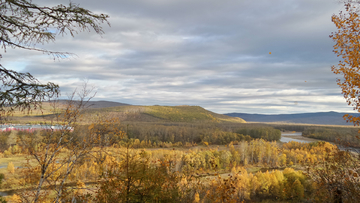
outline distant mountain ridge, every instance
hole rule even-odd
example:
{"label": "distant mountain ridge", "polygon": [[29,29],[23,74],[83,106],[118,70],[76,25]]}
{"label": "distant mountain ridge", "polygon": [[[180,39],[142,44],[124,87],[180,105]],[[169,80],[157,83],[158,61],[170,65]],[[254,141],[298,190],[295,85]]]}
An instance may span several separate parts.
{"label": "distant mountain ridge", "polygon": [[88,104],[90,107],[91,108],[105,108],[110,107],[123,106],[127,106],[131,104],[127,104],[118,102],[107,101],[101,100],[99,101],[89,101]]}
{"label": "distant mountain ridge", "polygon": [[[283,114],[273,115],[259,114],[237,113],[233,113],[223,114],[234,117],[239,117],[243,119],[248,122],[273,122],[296,123],[312,124],[333,125],[354,125],[351,123],[347,123],[343,118],[344,113],[334,112],[333,111],[329,112],[305,113],[293,114]],[[360,114],[353,113],[350,115],[356,116],[360,116]]]}
{"label": "distant mountain ridge", "polygon": [[[123,106],[127,106],[131,104],[128,104],[117,102],[101,100],[97,101],[91,101],[87,102],[86,106],[89,108],[103,108],[112,107]],[[68,100],[59,100],[59,103],[63,103],[65,104]]]}

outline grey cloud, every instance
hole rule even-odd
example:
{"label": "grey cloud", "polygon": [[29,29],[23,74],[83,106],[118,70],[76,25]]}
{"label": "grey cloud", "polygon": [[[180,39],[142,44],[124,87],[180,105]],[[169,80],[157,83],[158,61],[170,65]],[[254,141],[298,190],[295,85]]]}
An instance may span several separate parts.
{"label": "grey cloud", "polygon": [[[330,66],[339,61],[332,52],[333,43],[328,36],[335,28],[330,19],[331,15],[338,12],[341,6],[337,1],[319,0],[262,0],[258,1],[178,0],[171,1],[165,0],[111,0],[103,1],[75,0],[82,6],[96,12],[109,13],[111,26],[103,25],[106,34],[101,37],[91,32],[80,33],[73,38],[68,35],[58,37],[56,43],[42,46],[50,50],[74,52],[78,57],[53,62],[49,57],[36,53],[17,50],[12,50],[3,55],[2,63],[12,68],[29,72],[43,81],[53,81],[61,84],[63,93],[70,92],[86,77],[98,88],[97,98],[133,104],[154,105],[152,104],[175,105],[187,104],[203,106],[215,112],[280,113],[336,110],[341,111],[349,111],[335,82],[337,76],[330,71]],[[35,1],[35,3],[58,4],[56,0],[48,1]],[[333,102],[325,102],[320,98],[341,98]],[[266,96],[267,102],[261,103]]]}

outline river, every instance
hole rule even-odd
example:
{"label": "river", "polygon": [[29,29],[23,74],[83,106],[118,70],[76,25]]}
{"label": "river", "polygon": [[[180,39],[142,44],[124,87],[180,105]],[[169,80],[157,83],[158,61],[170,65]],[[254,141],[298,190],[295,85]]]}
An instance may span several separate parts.
{"label": "river", "polygon": [[292,141],[298,142],[309,143],[313,142],[322,141],[320,140],[304,137],[302,136],[302,132],[282,132],[280,141],[286,143]]}
{"label": "river", "polygon": [[[307,143],[315,142],[320,141],[324,141],[324,140],[315,139],[302,136],[302,132],[282,132],[280,141],[284,143],[290,142],[291,141]],[[333,142],[326,141],[332,144],[337,145],[340,150],[344,150],[344,151],[348,150],[352,152],[359,153],[360,149],[359,148],[349,147],[345,147],[341,145],[337,144]]]}

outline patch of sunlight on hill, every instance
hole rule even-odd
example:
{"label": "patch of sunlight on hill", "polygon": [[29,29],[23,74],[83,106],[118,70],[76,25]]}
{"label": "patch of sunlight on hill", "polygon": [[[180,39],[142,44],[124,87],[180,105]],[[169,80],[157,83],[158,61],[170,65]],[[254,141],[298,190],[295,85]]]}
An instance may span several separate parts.
{"label": "patch of sunlight on hill", "polygon": [[192,122],[201,121],[222,122],[222,121],[229,122],[238,122],[242,123],[246,121],[239,118],[234,119],[234,118],[213,113],[199,106],[148,106],[146,109],[145,113],[155,117],[167,120],[174,122]]}
{"label": "patch of sunlight on hill", "polygon": [[177,106],[173,107],[167,106],[149,106],[148,108],[147,106],[145,113],[151,115],[155,117],[160,118],[174,122],[182,122],[201,121],[205,121],[203,120],[212,121],[218,121],[218,119],[214,117],[214,116],[210,114],[204,109],[200,107],[196,106]]}
{"label": "patch of sunlight on hill", "polygon": [[246,121],[244,119],[236,117],[232,118],[217,118],[220,120],[224,122],[228,122],[239,123],[246,123]]}

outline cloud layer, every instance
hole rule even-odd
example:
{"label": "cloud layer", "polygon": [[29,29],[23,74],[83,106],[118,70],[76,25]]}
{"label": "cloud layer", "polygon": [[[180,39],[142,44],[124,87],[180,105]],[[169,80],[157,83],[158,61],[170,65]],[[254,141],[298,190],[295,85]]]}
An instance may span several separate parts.
{"label": "cloud layer", "polygon": [[[343,6],[336,1],[322,0],[260,0],[256,1],[212,0],[109,0],[105,1],[75,0],[79,5],[98,13],[106,13],[110,15],[111,28],[103,25],[106,34],[101,37],[92,32],[79,33],[74,39],[67,35],[63,37],[59,36],[55,44],[48,44],[43,47],[50,50],[75,52],[78,56],[58,61],[37,53],[20,50],[9,50],[3,55],[2,64],[6,67],[31,73],[42,81],[50,81],[59,83],[64,96],[82,83],[82,79],[88,79],[97,89],[96,100],[107,100],[142,105],[198,105],[218,113],[240,112],[272,114],[329,111],[351,111],[353,108],[347,106],[336,84],[336,77],[329,68],[339,60],[332,52],[333,41],[327,36],[336,29],[331,20],[331,15],[338,12]],[[38,4],[56,5],[57,1],[32,1]]]}

